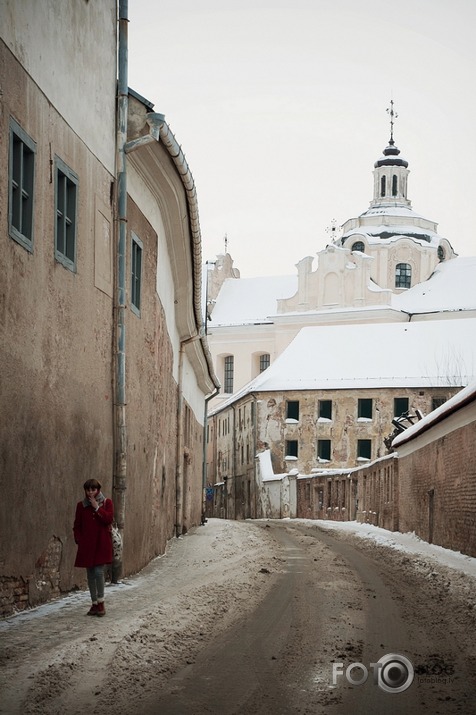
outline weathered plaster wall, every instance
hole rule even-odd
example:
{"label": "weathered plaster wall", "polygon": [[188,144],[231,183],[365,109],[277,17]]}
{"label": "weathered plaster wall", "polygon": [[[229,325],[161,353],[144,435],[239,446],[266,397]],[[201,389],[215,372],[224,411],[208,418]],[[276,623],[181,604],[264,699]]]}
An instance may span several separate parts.
{"label": "weathered plaster wall", "polygon": [[[3,493],[9,496],[0,503],[0,520],[3,535],[0,541],[0,568],[6,578],[14,574],[22,580],[37,574],[38,593],[31,592],[31,603],[58,589],[70,589],[76,579],[72,567],[75,552],[72,531],[75,502],[80,498],[84,480],[96,476],[103,484],[105,492],[111,494],[112,464],[112,410],[113,400],[111,359],[112,337],[112,266],[111,262],[112,220],[110,197],[112,176],[64,121],[4,45],[0,41],[0,63],[3,93],[0,119],[2,137],[9,138],[9,122],[12,115],[36,143],[36,158],[33,249],[31,253],[7,235],[8,171],[0,176],[0,200],[4,219],[0,233],[1,272],[0,277],[0,363],[3,369],[0,384],[0,470]],[[77,272],[66,269],[54,257],[55,216],[54,173],[50,162],[57,154],[78,175]],[[41,584],[45,564],[54,562],[60,572],[53,583]],[[8,167],[9,141],[3,141],[0,148],[2,167]],[[96,244],[102,243],[102,250],[95,252]],[[98,275],[98,259],[102,265]]]}
{"label": "weathered plaster wall", "polygon": [[[322,466],[317,457],[317,440],[322,439],[331,440],[331,460],[325,466],[332,468],[357,466],[359,462],[357,455],[358,440],[368,439],[372,441],[371,459],[375,459],[387,453],[383,440],[393,431],[392,420],[394,416],[394,398],[408,398],[411,413],[419,409],[425,414],[432,410],[432,396],[450,396],[457,392],[455,387],[415,390],[406,388],[373,390],[369,389],[322,391],[291,391],[284,393],[257,393],[258,407],[257,438],[258,447],[268,445],[271,451],[274,473],[288,472],[290,467],[286,460],[286,441],[298,441],[298,459],[291,465],[303,473],[308,473],[314,468]],[[373,399],[373,419],[358,418],[358,399]],[[332,417],[331,421],[318,418],[318,400],[332,400]],[[299,420],[286,422],[287,401],[299,401]]]}
{"label": "weathered plaster wall", "polygon": [[88,146],[110,173],[114,173],[116,68],[116,0],[103,0],[96,2],[53,0],[3,0],[0,4],[0,35],[13,53],[20,61],[37,86],[42,87],[45,94],[68,125]]}
{"label": "weathered plaster wall", "polygon": [[132,200],[128,201],[127,269],[126,274],[130,276],[131,231],[139,238],[143,245],[141,303],[140,317],[129,309],[126,314],[127,357],[126,368],[127,431],[128,449],[124,566],[127,573],[141,568],[153,557],[163,552],[166,542],[174,533],[175,472],[177,441],[177,384],[173,374],[173,351],[162,306],[155,289],[155,281],[157,258],[157,235]]}

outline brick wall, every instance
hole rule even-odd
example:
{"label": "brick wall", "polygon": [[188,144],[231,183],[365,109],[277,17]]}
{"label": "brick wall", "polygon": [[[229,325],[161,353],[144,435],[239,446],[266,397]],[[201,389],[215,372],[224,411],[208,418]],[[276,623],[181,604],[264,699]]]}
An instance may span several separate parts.
{"label": "brick wall", "polygon": [[476,557],[476,422],[472,422],[434,440],[409,454],[405,454],[399,458],[400,485],[399,490],[400,514],[400,528],[402,532],[413,531],[424,540]]}

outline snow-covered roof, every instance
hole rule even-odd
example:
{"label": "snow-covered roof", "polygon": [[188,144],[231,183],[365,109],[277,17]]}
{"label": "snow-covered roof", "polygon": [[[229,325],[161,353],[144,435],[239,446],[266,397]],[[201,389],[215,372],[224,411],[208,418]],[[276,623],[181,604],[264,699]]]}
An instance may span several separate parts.
{"label": "snow-covered roof", "polygon": [[403,444],[429,428],[454,412],[476,399],[476,382],[472,382],[471,384],[461,390],[451,398],[400,434],[395,437],[392,443],[393,448]]}
{"label": "snow-covered roof", "polygon": [[[440,237],[432,230],[412,225],[393,224],[391,225],[382,224],[380,225],[361,225],[343,234],[342,239],[345,239],[350,236],[360,234],[367,236],[375,243],[380,243],[384,240],[392,240],[406,238],[417,240],[423,240],[427,243],[439,243]],[[374,240],[378,237],[378,241]]]}
{"label": "snow-covered roof", "polygon": [[398,295],[392,296],[392,308],[413,314],[449,311],[459,311],[476,309],[476,257],[458,257],[439,264],[429,279]]}
{"label": "snow-covered roof", "polygon": [[350,237],[359,234],[366,236],[369,242],[374,243],[387,239],[407,237],[414,240],[422,240],[435,246],[439,245],[441,238],[437,232],[437,224],[425,218],[413,211],[412,207],[403,205],[398,203],[379,203],[372,206],[356,218],[348,219],[343,226],[343,233],[340,240],[343,242]]}
{"label": "snow-covered roof", "polygon": [[304,327],[269,368],[220,405],[218,412],[250,392],[266,391],[315,390],[437,387],[464,386],[476,378],[476,317],[463,320],[438,320],[398,323],[341,325]]}
{"label": "snow-covered roof", "polygon": [[[439,264],[429,279],[403,292],[392,296],[391,309],[412,314],[476,310],[476,257],[457,257]],[[277,276],[242,279],[228,279],[224,282],[213,311],[210,327],[256,324],[272,322],[277,318],[277,299],[290,297],[296,294],[298,287],[298,274],[291,276]],[[316,317],[330,313],[328,309],[308,311],[297,310],[278,315],[280,320],[305,313]],[[363,308],[346,307],[339,310],[346,312],[362,312]],[[369,286],[369,291],[382,292],[381,288],[372,282]],[[388,306],[367,306],[367,310],[375,310],[379,307],[388,311]],[[337,245],[334,250],[340,249]]]}
{"label": "snow-covered roof", "polygon": [[225,325],[237,325],[270,322],[269,316],[277,315],[277,299],[291,297],[296,293],[298,286],[298,279],[297,274],[292,276],[270,276],[251,278],[230,279],[225,280],[217,298],[211,317],[210,327]]}
{"label": "snow-covered roof", "polygon": [[398,204],[380,204],[375,206],[372,206],[360,215],[360,217],[375,216],[387,216],[404,217],[414,219],[423,219],[422,215],[416,213],[411,207]]}

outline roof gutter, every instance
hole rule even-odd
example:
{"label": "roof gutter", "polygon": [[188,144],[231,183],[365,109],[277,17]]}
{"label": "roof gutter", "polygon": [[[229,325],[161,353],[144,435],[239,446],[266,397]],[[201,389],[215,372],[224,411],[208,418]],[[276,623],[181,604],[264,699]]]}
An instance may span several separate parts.
{"label": "roof gutter", "polygon": [[[202,262],[201,239],[197,194],[194,180],[184,154],[168,125],[163,120],[159,128],[159,137],[174,162],[185,189],[188,206],[189,224],[191,235],[193,282],[193,303],[196,326],[202,326],[204,321],[201,298],[202,286]],[[220,383],[215,373],[212,359],[205,331],[197,327],[197,337],[200,337],[205,358],[207,363],[209,374],[216,389],[220,389]]]}

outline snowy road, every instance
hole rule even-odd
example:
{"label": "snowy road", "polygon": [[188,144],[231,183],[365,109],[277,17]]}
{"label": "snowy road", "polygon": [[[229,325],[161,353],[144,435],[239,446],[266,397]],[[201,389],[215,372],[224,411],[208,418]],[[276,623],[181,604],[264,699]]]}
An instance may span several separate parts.
{"label": "snowy road", "polygon": [[[336,715],[430,713],[471,715],[476,713],[475,560],[371,527],[299,520],[243,522],[213,521],[171,544],[165,556],[155,561],[139,576],[107,589],[107,615],[104,619],[86,618],[87,596],[81,593],[0,623],[0,713],[76,715],[84,713],[154,715],[265,715]],[[388,692],[373,681],[371,665],[387,654],[401,666],[401,655],[408,658],[415,672],[412,684],[402,692]],[[371,674],[361,686],[348,683],[344,672],[353,663],[361,663],[349,673],[357,681],[367,668]]]}

